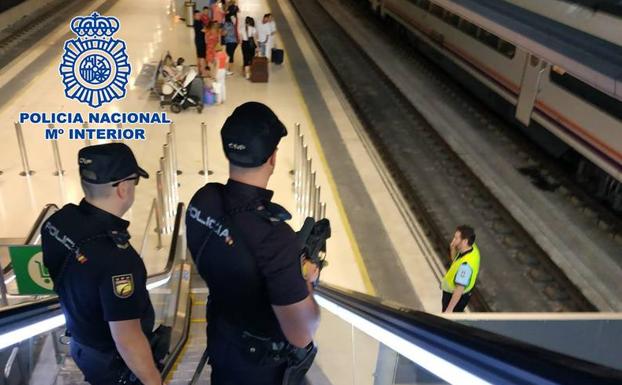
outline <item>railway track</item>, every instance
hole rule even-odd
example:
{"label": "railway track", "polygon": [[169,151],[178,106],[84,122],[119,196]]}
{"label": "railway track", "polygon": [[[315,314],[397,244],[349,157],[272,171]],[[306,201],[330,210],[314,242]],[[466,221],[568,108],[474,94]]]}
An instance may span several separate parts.
{"label": "railway track", "polygon": [[31,15],[26,15],[11,26],[0,32],[0,68],[5,66],[35,44],[54,29],[60,25],[69,25],[69,17],[84,7],[86,2],[82,0],[56,0],[51,2]]}
{"label": "railway track", "polygon": [[473,308],[478,311],[595,311],[594,307],[567,278],[464,163],[390,80],[315,0],[290,0],[295,8],[338,81],[396,182],[433,242],[440,258],[447,262],[447,245],[457,224],[468,223],[476,228],[479,244],[483,254],[483,266],[477,291],[472,301]]}

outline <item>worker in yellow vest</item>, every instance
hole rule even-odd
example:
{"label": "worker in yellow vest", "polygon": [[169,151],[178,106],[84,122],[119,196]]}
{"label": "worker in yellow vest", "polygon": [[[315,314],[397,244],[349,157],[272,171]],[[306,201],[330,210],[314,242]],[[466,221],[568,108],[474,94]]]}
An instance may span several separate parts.
{"label": "worker in yellow vest", "polygon": [[467,225],[462,225],[457,227],[452,241],[450,245],[450,254],[453,259],[449,269],[443,279],[441,286],[443,292],[442,301],[442,312],[463,312],[470,299],[472,290],[475,285],[479,271],[480,261],[480,255],[479,250],[475,242],[475,233],[473,228]]}

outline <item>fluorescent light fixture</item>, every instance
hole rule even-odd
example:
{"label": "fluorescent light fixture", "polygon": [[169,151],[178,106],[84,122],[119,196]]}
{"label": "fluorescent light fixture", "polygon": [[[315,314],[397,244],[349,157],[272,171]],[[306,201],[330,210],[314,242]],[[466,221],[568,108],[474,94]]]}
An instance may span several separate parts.
{"label": "fluorescent light fixture", "polygon": [[168,276],[157,281],[149,283],[146,286],[147,290],[151,290],[155,288],[159,287],[165,284],[170,281],[171,277],[171,274],[168,275]]}
{"label": "fluorescent light fixture", "polygon": [[428,351],[412,342],[408,341],[401,337],[375,324],[331,301],[316,293],[315,298],[319,305],[347,322],[358,329],[410,360],[417,365],[422,367],[438,377],[452,384],[485,385],[491,385],[492,384],[455,365],[441,357]]}
{"label": "fluorescent light fixture", "polygon": [[65,324],[65,318],[63,314],[61,314],[33,324],[25,326],[2,335],[0,341],[0,350],[35,336],[49,331]]}

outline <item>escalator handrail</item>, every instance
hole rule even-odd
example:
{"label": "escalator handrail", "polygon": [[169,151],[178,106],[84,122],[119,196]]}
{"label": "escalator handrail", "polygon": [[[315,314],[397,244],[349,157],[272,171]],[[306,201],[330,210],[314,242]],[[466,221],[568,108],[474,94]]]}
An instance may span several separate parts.
{"label": "escalator handrail", "polygon": [[[37,236],[40,232],[40,229],[43,223],[48,217],[49,212],[53,209],[59,210],[56,204],[49,203],[51,204],[46,204],[39,214],[28,234],[24,241],[24,245],[28,245],[33,244],[33,241]],[[6,277],[6,274],[12,271],[12,264],[10,261],[3,269],[3,273]]]}
{"label": "escalator handrail", "polygon": [[493,378],[497,384],[500,378],[504,379],[503,383],[528,383],[523,376],[543,378],[556,383],[576,383],[607,384],[620,383],[622,372],[614,369],[551,351],[486,331],[454,322],[428,313],[414,310],[361,293],[322,283],[315,292],[325,299],[371,322],[396,335],[445,359],[470,372],[475,373],[483,379]]}
{"label": "escalator handrail", "polygon": [[[49,311],[54,311],[60,308],[58,297],[54,296],[0,308],[0,330],[7,325],[5,318],[11,319],[14,322],[21,322],[27,319],[32,321],[33,317],[38,319],[42,317],[41,309]],[[168,276],[172,273],[177,246],[177,241],[180,229],[183,212],[184,203],[178,203],[174,227],[172,235],[173,235],[166,265],[163,271],[147,276],[147,283],[161,279]]]}
{"label": "escalator handrail", "polygon": [[177,244],[183,216],[184,210],[184,203],[178,202],[177,209],[174,224],[171,243],[169,251],[167,262],[163,271],[148,276],[148,280],[156,280],[162,277],[168,276],[172,271],[175,258],[177,250]]}
{"label": "escalator handrail", "polygon": [[46,204],[35,221],[25,240],[25,244],[31,244],[34,238],[36,238],[40,233],[43,222],[47,219],[49,211],[53,210],[58,210],[58,205],[51,203]]}

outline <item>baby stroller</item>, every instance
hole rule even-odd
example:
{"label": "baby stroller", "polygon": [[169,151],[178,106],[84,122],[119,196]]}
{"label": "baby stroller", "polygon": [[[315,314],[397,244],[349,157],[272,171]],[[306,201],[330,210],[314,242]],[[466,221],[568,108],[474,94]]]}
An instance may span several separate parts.
{"label": "baby stroller", "polygon": [[172,113],[178,113],[190,107],[196,107],[198,113],[201,113],[203,108],[203,80],[198,75],[197,70],[190,67],[184,75],[183,59],[179,58],[177,62],[177,68],[165,65],[161,66],[161,74],[164,80],[161,90],[161,97],[160,106],[163,107],[169,103]]}

